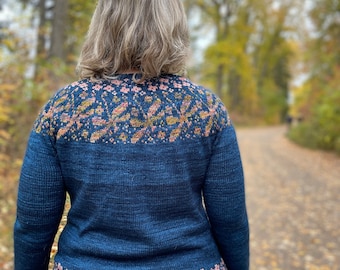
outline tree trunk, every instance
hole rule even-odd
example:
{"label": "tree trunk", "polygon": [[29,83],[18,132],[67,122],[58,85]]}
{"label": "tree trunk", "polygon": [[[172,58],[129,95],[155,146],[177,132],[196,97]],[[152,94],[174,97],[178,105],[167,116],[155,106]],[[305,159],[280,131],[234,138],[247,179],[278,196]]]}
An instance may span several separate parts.
{"label": "tree trunk", "polygon": [[[226,39],[228,35],[230,23],[230,19],[236,12],[238,4],[237,1],[224,0],[222,3],[216,2],[214,0],[216,10],[218,10],[218,19],[215,24],[216,29],[217,33],[216,40],[217,43]],[[225,72],[226,72],[224,64],[218,64],[216,72],[216,92],[219,97],[223,99],[223,86],[225,78]]]}
{"label": "tree trunk", "polygon": [[218,96],[222,99],[223,99],[223,90],[224,72],[224,68],[223,64],[219,64],[221,65],[218,65],[216,73],[216,92]]}
{"label": "tree trunk", "polygon": [[37,54],[38,58],[45,58],[46,54],[46,20],[47,22],[46,15],[46,0],[39,0],[38,6],[39,16],[38,40],[37,49]]}
{"label": "tree trunk", "polygon": [[40,62],[41,60],[45,60],[47,56],[47,51],[46,47],[47,41],[47,20],[48,22],[46,15],[46,0],[39,0],[37,7],[37,9],[39,16],[39,22],[37,36],[36,57],[36,62],[34,66],[33,76],[36,80],[39,76],[40,72]]}
{"label": "tree trunk", "polygon": [[228,77],[228,84],[230,100],[230,105],[233,110],[237,110],[239,107],[241,102],[240,91],[240,84],[241,80],[240,76],[235,70],[231,69],[229,72]]}
{"label": "tree trunk", "polygon": [[68,8],[68,0],[63,0],[61,1],[55,1],[54,12],[53,20],[52,20],[51,43],[50,52],[49,57],[54,57],[59,58],[63,60],[66,60],[67,55],[66,54],[65,46],[66,40],[66,33]]}

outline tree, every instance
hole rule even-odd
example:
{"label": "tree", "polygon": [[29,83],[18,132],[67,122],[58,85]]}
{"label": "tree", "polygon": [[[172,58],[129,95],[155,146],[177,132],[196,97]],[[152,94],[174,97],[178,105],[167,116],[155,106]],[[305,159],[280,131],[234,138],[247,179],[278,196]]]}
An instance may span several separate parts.
{"label": "tree", "polygon": [[254,75],[255,71],[251,61],[251,56],[249,53],[249,43],[250,37],[254,29],[249,25],[248,18],[249,14],[245,7],[240,6],[237,16],[234,21],[229,30],[229,35],[223,40],[211,45],[206,52],[206,60],[214,63],[215,65],[224,67],[224,76],[223,83],[225,86],[224,91],[220,96],[225,99],[228,106],[232,108],[232,110],[244,115],[249,114],[253,114],[256,110],[256,104],[258,100],[256,89],[256,81]]}
{"label": "tree", "polygon": [[289,16],[289,11],[293,4],[289,1],[283,2],[279,7],[275,7],[265,0],[260,5],[258,1],[255,6],[257,14],[256,19],[253,23],[257,26],[256,35],[256,40],[253,44],[253,59],[256,71],[257,85],[257,90],[261,99],[261,105],[262,110],[261,115],[265,118],[267,122],[277,122],[281,121],[285,118],[287,111],[286,97],[288,96],[289,84],[291,78],[290,71],[290,60],[292,56],[292,49],[288,33],[294,31],[291,26],[286,23]]}
{"label": "tree", "polygon": [[294,109],[304,116],[304,123],[293,130],[291,134],[292,138],[302,144],[312,147],[335,150],[340,154],[340,127],[334,123],[340,123],[340,89],[339,85],[340,73],[340,50],[339,46],[340,42],[340,0],[316,0],[309,14],[314,27],[312,34],[308,36],[305,42],[306,62],[309,72],[309,77],[305,84],[301,87],[303,91],[295,92],[298,97],[298,101],[295,105]]}
{"label": "tree", "polygon": [[37,36],[38,44],[36,49],[37,53],[36,53],[38,61],[56,58],[61,60],[63,62],[74,64],[76,57],[72,56],[78,54],[80,44],[85,36],[92,12],[93,12],[95,4],[93,1],[69,0],[58,1],[56,0],[20,0],[24,5],[33,7],[34,12],[31,16],[38,17],[38,27]]}
{"label": "tree", "polygon": [[[235,0],[201,0],[197,1],[191,0],[187,0],[186,3],[187,8],[191,10],[191,12],[195,12],[199,10],[203,22],[207,21],[207,22],[211,23],[212,27],[215,32],[215,43],[221,42],[227,38],[229,30],[230,25],[233,17],[236,13],[239,5],[239,1]],[[225,67],[223,63],[219,63],[216,68],[216,84],[215,88],[218,95],[221,96],[223,95],[223,86],[225,71]]]}
{"label": "tree", "polygon": [[55,3],[52,23],[51,38],[50,57],[56,57],[61,59],[66,60],[66,52],[65,48],[66,34],[68,22],[68,0],[65,0],[61,1],[56,1]]}
{"label": "tree", "polygon": [[292,30],[287,26],[287,19],[293,3],[289,0],[283,1],[279,6],[268,0],[220,1],[201,1],[186,1],[187,7],[195,11],[200,10],[203,24],[210,23],[216,38],[205,52],[204,75],[206,82],[215,81],[213,87],[217,93],[233,111],[243,118],[249,117],[254,120],[263,118],[265,122],[274,123],[282,121],[287,110],[286,99],[288,91],[290,76],[289,64],[292,56],[290,42],[287,32]]}
{"label": "tree", "polygon": [[25,95],[20,95],[22,92],[24,82],[22,78],[26,69],[27,52],[28,48],[26,43],[21,41],[19,37],[13,32],[6,28],[6,35],[4,35],[0,48],[0,111],[0,175],[5,178],[9,172],[15,166],[15,161],[18,157],[17,146],[19,145],[15,138],[20,132],[21,125],[17,126],[18,104],[25,99]]}
{"label": "tree", "polygon": [[[311,36],[311,45],[310,49],[309,60],[312,64],[313,76],[320,77],[334,76],[334,67],[340,66],[340,0],[316,0],[313,8],[310,13],[310,17],[314,25],[315,33],[315,38]],[[319,63],[324,63],[323,65],[319,65]]]}

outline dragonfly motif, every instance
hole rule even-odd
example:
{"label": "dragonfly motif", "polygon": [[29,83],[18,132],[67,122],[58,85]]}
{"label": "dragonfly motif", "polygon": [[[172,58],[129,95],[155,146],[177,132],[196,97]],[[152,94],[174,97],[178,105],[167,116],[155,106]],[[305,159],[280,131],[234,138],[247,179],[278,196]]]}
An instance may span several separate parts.
{"label": "dragonfly motif", "polygon": [[114,143],[122,142],[137,143],[152,143],[160,141],[171,142],[181,139],[203,136],[208,136],[227,125],[230,125],[230,120],[224,106],[216,96],[210,92],[196,86],[188,87],[188,82],[175,78],[162,81],[163,89],[166,85],[168,90],[154,90],[155,85],[149,85],[147,89],[139,88],[144,91],[122,92],[112,84],[98,86],[94,93],[85,83],[73,85],[61,91],[48,103],[40,114],[34,126],[36,132],[40,133],[44,132],[48,135],[67,140],[82,140],[94,143],[100,141]]}

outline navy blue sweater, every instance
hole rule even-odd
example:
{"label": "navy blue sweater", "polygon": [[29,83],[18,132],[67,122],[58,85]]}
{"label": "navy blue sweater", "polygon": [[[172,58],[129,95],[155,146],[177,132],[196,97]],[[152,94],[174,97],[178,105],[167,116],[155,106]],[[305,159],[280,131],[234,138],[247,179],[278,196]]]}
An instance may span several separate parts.
{"label": "navy blue sweater", "polygon": [[15,269],[47,269],[51,247],[63,212],[66,193],[70,195],[71,205],[66,224],[59,240],[55,264],[55,269],[193,269],[202,270],[217,269],[244,270],[249,269],[249,236],[242,165],[234,129],[222,102],[211,92],[194,84],[186,78],[169,75],[135,84],[131,74],[117,76],[114,80],[91,81],[87,80],[77,81],[60,90],[50,99],[37,118],[30,136],[19,182],[17,209],[17,218],[14,228],[15,252]]}

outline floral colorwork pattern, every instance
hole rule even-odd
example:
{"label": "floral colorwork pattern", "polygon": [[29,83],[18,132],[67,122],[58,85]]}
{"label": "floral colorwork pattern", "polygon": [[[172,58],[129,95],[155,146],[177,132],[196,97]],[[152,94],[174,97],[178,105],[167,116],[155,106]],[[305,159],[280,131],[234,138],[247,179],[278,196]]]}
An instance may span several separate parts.
{"label": "floral colorwork pattern", "polygon": [[[214,268],[210,268],[210,270],[227,270],[227,269],[223,260],[222,258],[221,261],[221,262],[215,265]],[[62,268],[64,267],[59,263],[55,263],[54,266],[53,270],[67,270],[66,268]],[[203,268],[199,269],[202,270],[206,270]]]}
{"label": "floral colorwork pattern", "polygon": [[214,94],[204,88],[195,85],[185,78],[173,75],[164,76],[157,80],[155,79],[147,80],[140,84],[135,83],[131,75],[121,75],[116,79],[108,81],[95,81],[86,80],[78,81],[58,91],[54,97],[44,107],[34,125],[34,129],[37,133],[48,134],[57,140],[80,141],[95,143],[109,143],[113,144],[120,143],[150,143],[173,142],[177,140],[190,139],[209,136],[231,124],[224,105]]}

